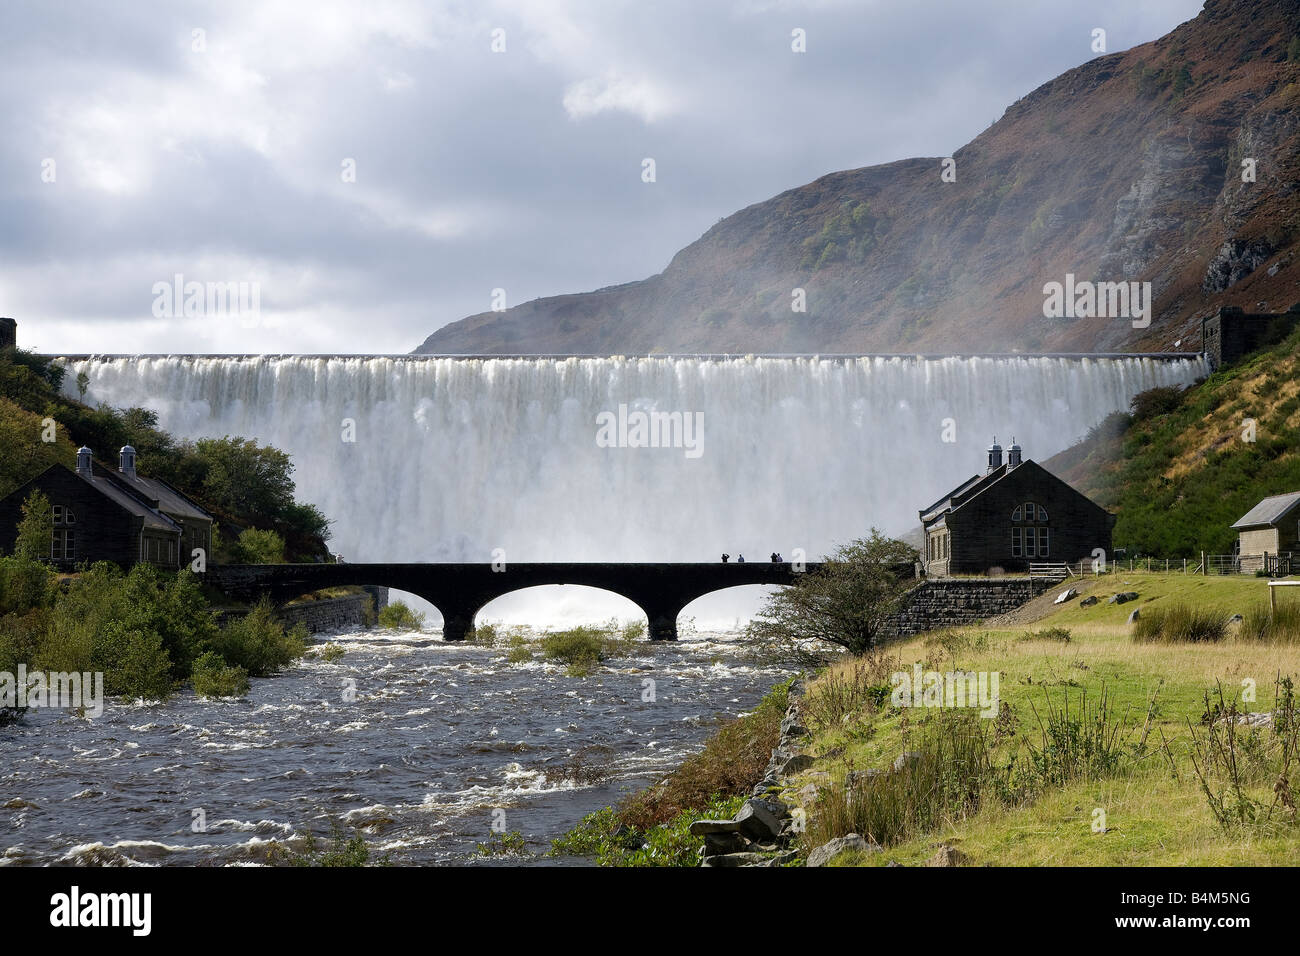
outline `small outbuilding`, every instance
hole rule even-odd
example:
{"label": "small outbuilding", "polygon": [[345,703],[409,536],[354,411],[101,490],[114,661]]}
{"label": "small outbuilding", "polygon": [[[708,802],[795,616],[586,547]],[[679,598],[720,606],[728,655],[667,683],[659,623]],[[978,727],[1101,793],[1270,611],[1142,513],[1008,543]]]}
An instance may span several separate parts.
{"label": "small outbuilding", "polygon": [[1296,552],[1300,552],[1300,491],[1264,498],[1231,527],[1238,532],[1238,548],[1241,571],[1253,571],[1265,569],[1266,557],[1291,559]]}

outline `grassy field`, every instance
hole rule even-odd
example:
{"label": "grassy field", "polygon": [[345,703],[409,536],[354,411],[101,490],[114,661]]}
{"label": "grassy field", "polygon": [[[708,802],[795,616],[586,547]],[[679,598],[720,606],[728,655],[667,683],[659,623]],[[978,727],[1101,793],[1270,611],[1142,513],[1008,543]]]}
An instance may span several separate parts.
{"label": "grassy field", "polygon": [[[1300,862],[1300,829],[1273,788],[1277,780],[1276,735],[1266,729],[1245,743],[1241,763],[1245,794],[1263,808],[1276,804],[1269,820],[1223,826],[1216,819],[1193,764],[1194,736],[1205,739],[1206,692],[1221,686],[1229,703],[1253,682],[1258,699],[1240,705],[1244,711],[1272,711],[1277,677],[1300,677],[1300,643],[1262,644],[1230,631],[1221,642],[1189,644],[1135,643],[1126,620],[1134,608],[1145,614],[1180,604],[1210,609],[1227,617],[1268,601],[1266,582],[1255,578],[1121,573],[1075,583],[1081,596],[1058,608],[1050,607],[1056,588],[1035,605],[1043,617],[1020,623],[922,636],[884,649],[888,659],[871,665],[844,661],[808,686],[809,720],[815,765],[797,777],[788,799],[809,781],[821,787],[823,800],[839,786],[848,770],[888,769],[901,752],[913,750],[939,717],[936,708],[898,708],[881,699],[881,681],[920,662],[925,671],[997,671],[1003,712],[997,720],[978,721],[989,740],[988,760],[995,769],[1049,749],[1041,727],[1049,709],[1069,705],[1077,716],[1084,694],[1094,706],[1105,691],[1117,765],[1105,771],[1038,787],[1022,802],[981,797],[886,846],[885,853],[838,858],[839,865],[925,862],[944,843],[957,847],[976,865],[1261,865]],[[1117,591],[1136,591],[1139,599],[1118,606],[1104,603]],[[1233,790],[1223,774],[1210,773],[1212,793]],[[1280,593],[1279,603],[1300,601],[1297,587]],[[1102,603],[1082,608],[1079,601],[1095,591]],[[875,702],[852,690],[875,686]],[[828,835],[810,828],[809,843]]]}

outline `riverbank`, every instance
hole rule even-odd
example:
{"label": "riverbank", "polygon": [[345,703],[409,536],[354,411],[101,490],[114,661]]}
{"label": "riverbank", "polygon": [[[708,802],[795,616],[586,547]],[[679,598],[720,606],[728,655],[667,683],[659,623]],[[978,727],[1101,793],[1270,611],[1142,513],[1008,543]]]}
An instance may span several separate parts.
{"label": "riverbank", "polygon": [[[874,657],[840,662],[809,680],[800,716],[809,733],[800,749],[806,762],[773,795],[807,814],[798,863],[827,842],[857,833],[830,865],[1280,865],[1300,859],[1295,797],[1299,792],[1294,696],[1287,681],[1300,676],[1300,643],[1262,641],[1250,636],[1251,610],[1268,601],[1264,581],[1248,578],[1121,573],[1064,585],[997,623],[930,633],[888,645]],[[994,697],[965,708],[928,706],[923,694],[894,697],[898,674],[973,674]],[[1218,625],[1240,613],[1219,639],[1192,643],[1134,639],[1133,610],[1149,623],[1180,607],[1197,608]],[[705,747],[723,762],[726,742],[721,733]],[[625,824],[626,808],[588,819]],[[597,862],[635,864],[642,860],[606,853]],[[1107,603],[1116,592],[1138,594],[1132,601]],[[1052,601],[1072,586],[1078,593],[1058,606]],[[738,807],[741,795],[733,791],[722,809]],[[683,849],[674,858],[696,866]]]}

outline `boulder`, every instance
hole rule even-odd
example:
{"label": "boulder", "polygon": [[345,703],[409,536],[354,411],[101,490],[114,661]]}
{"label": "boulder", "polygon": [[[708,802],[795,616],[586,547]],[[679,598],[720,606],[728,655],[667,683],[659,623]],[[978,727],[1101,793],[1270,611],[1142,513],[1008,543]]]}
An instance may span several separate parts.
{"label": "boulder", "polygon": [[753,841],[767,841],[775,839],[781,834],[783,820],[790,815],[788,809],[782,804],[755,798],[749,798],[734,818],[740,832]]}
{"label": "boulder", "polygon": [[736,853],[746,850],[750,844],[741,834],[734,832],[707,833],[704,838],[704,856],[708,857]]}
{"label": "boulder", "polygon": [[702,819],[693,822],[689,828],[689,834],[696,836],[706,836],[710,834],[735,833],[740,830],[740,824],[735,820]]}
{"label": "boulder", "polygon": [[950,845],[945,844],[939,847],[935,854],[924,865],[928,867],[951,867],[967,865],[971,860],[968,856]]}
{"label": "boulder", "polygon": [[1108,601],[1109,604],[1121,604],[1136,600],[1139,596],[1138,592],[1122,592],[1114,594]]}
{"label": "boulder", "polygon": [[880,775],[880,770],[869,769],[867,770],[852,770],[847,772],[844,781],[845,790],[855,789],[870,780]]}
{"label": "boulder", "polygon": [[767,854],[755,852],[739,852],[735,853],[713,856],[704,858],[701,865],[708,867],[734,867],[764,865],[771,857]]}
{"label": "boulder", "polygon": [[1135,623],[1140,617],[1140,609],[1134,609],[1129,615],[1127,620],[1127,624],[1131,625]]}
{"label": "boulder", "polygon": [[881,847],[868,841],[857,833],[852,833],[845,836],[835,838],[813,850],[806,863],[807,867],[823,867],[841,853],[851,850],[872,853],[881,851]]}
{"label": "boulder", "polygon": [[780,751],[774,752],[774,758],[779,761],[777,765],[777,773],[782,776],[788,776],[810,768],[814,762],[814,758],[808,754],[802,753],[787,754]]}
{"label": "boulder", "polygon": [[808,732],[806,728],[799,723],[797,715],[789,714],[781,720],[780,729],[780,737],[798,737],[807,736]]}
{"label": "boulder", "polygon": [[1090,607],[1099,603],[1099,598],[1093,595],[1083,599],[1080,603],[1080,607]]}
{"label": "boulder", "polygon": [[1067,602],[1078,596],[1078,591],[1074,588],[1069,588],[1058,595],[1053,603],[1059,605]]}

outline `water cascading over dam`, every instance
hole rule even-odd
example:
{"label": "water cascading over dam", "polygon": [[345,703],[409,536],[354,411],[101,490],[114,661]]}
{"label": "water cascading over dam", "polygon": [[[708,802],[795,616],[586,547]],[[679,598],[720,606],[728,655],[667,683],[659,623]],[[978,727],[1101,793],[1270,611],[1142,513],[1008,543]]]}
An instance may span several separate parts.
{"label": "water cascading over dam", "polygon": [[[282,448],[293,455],[298,498],[316,503],[334,522],[331,548],[353,561],[491,561],[496,548],[509,561],[714,560],[724,551],[758,561],[779,550],[787,559],[802,548],[810,560],[875,526],[896,534],[917,527],[917,510],[981,469],[984,448],[995,434],[1006,444],[1014,437],[1039,462],[1072,444],[1109,413],[1126,408],[1132,395],[1155,386],[1188,383],[1207,372],[1199,358],[952,357],[948,358],[520,358],[142,356],[69,358],[68,384],[83,370],[90,377],[86,401],[153,408],[163,427],[182,437],[239,435]],[[634,435],[636,411],[677,412],[701,429],[690,447],[620,447],[620,437]],[[614,423],[598,444],[602,421]],[[116,449],[94,449],[110,461]]]}

